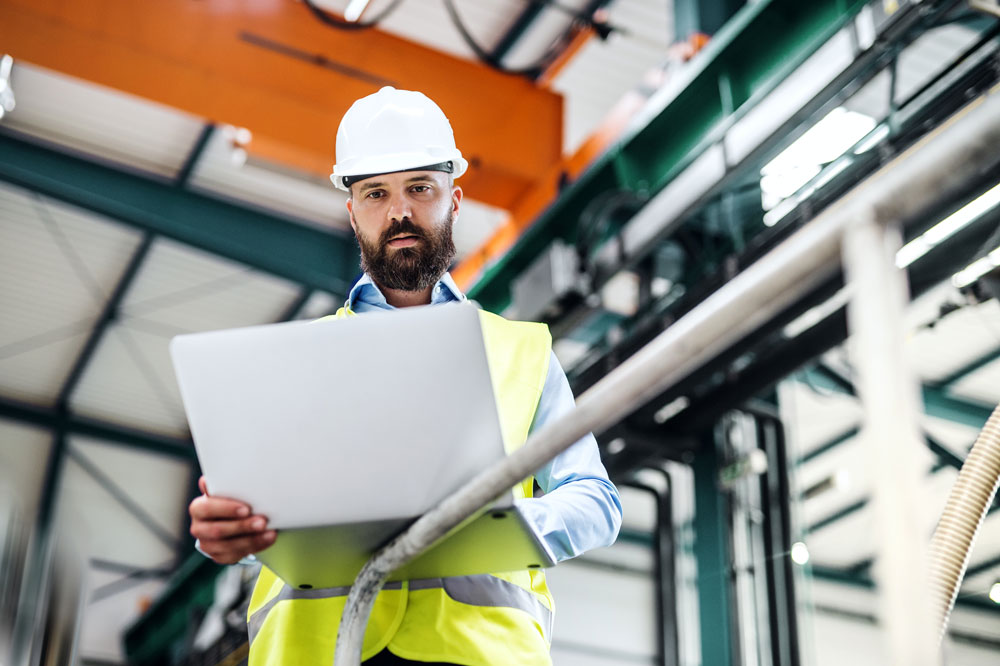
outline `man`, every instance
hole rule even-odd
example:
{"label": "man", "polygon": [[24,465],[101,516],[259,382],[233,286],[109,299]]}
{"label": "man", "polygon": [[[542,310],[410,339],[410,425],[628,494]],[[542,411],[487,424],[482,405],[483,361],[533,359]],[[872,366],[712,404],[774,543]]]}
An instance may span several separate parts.
{"label": "man", "polygon": [[[460,210],[464,192],[453,183],[468,167],[455,145],[449,122],[437,105],[420,93],[387,88],[355,102],[342,121],[337,136],[337,160],[331,180],[350,194],[346,206],[360,247],[363,275],[336,316],[343,317],[372,311],[466,300],[447,271],[456,254],[451,232]],[[553,601],[540,570],[389,584],[380,594],[368,624],[362,655],[365,664],[437,663],[473,666],[549,664]],[[600,461],[594,436],[587,436],[514,490],[525,511],[560,561],[614,541],[621,522],[621,502]],[[510,451],[524,443],[529,431],[572,409],[573,399],[566,377],[551,350],[551,339],[544,325],[508,321],[487,313],[480,313],[504,437]],[[346,589],[296,590],[264,568],[259,576],[249,608],[250,664],[330,664]],[[203,551],[219,563],[234,563],[269,546],[277,536],[251,508],[236,501],[209,496],[202,481],[202,495],[191,502],[192,531]],[[532,482],[536,482],[545,495],[534,499]],[[448,405],[442,405],[442,418],[447,418]]]}

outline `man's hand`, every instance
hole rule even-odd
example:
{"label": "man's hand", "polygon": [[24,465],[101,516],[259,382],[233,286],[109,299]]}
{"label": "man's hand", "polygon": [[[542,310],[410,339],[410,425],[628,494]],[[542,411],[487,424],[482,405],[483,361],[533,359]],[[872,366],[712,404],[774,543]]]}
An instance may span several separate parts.
{"label": "man's hand", "polygon": [[222,564],[233,564],[247,556],[262,550],[273,544],[276,537],[276,531],[267,529],[267,520],[264,516],[252,515],[251,508],[245,503],[230,499],[209,496],[203,475],[199,480],[199,488],[203,494],[192,501],[189,506],[191,521],[190,534],[199,540],[201,550],[216,562]]}

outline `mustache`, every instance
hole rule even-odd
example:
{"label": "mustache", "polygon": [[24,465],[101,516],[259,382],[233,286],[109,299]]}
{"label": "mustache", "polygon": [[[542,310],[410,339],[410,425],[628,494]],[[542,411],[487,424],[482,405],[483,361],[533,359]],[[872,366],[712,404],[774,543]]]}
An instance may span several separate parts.
{"label": "mustache", "polygon": [[380,246],[384,246],[395,236],[402,234],[411,235],[422,239],[426,239],[426,233],[408,218],[403,218],[392,222],[388,228],[381,234],[379,241]]}

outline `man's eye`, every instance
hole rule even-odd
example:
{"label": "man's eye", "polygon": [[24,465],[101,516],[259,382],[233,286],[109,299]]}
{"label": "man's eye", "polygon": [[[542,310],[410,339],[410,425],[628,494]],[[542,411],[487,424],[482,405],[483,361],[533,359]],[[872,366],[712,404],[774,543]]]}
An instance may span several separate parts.
{"label": "man's eye", "polygon": [[383,193],[380,191],[371,191],[364,196],[369,199],[377,199],[382,198]]}
{"label": "man's eye", "polygon": [[430,187],[426,185],[416,185],[411,188],[411,191],[416,193],[428,191]]}

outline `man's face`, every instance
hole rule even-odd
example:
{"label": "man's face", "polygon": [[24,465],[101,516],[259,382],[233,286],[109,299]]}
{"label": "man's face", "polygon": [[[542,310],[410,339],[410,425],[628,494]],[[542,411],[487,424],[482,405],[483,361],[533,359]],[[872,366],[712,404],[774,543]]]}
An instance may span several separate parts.
{"label": "man's face", "polygon": [[380,287],[406,291],[418,291],[429,287],[437,282],[453,261],[456,252],[452,237],[452,226],[457,217],[462,196],[461,189],[452,185],[448,174],[435,171],[410,171],[375,176],[351,185],[351,195],[347,205],[360,248],[362,267]]}

